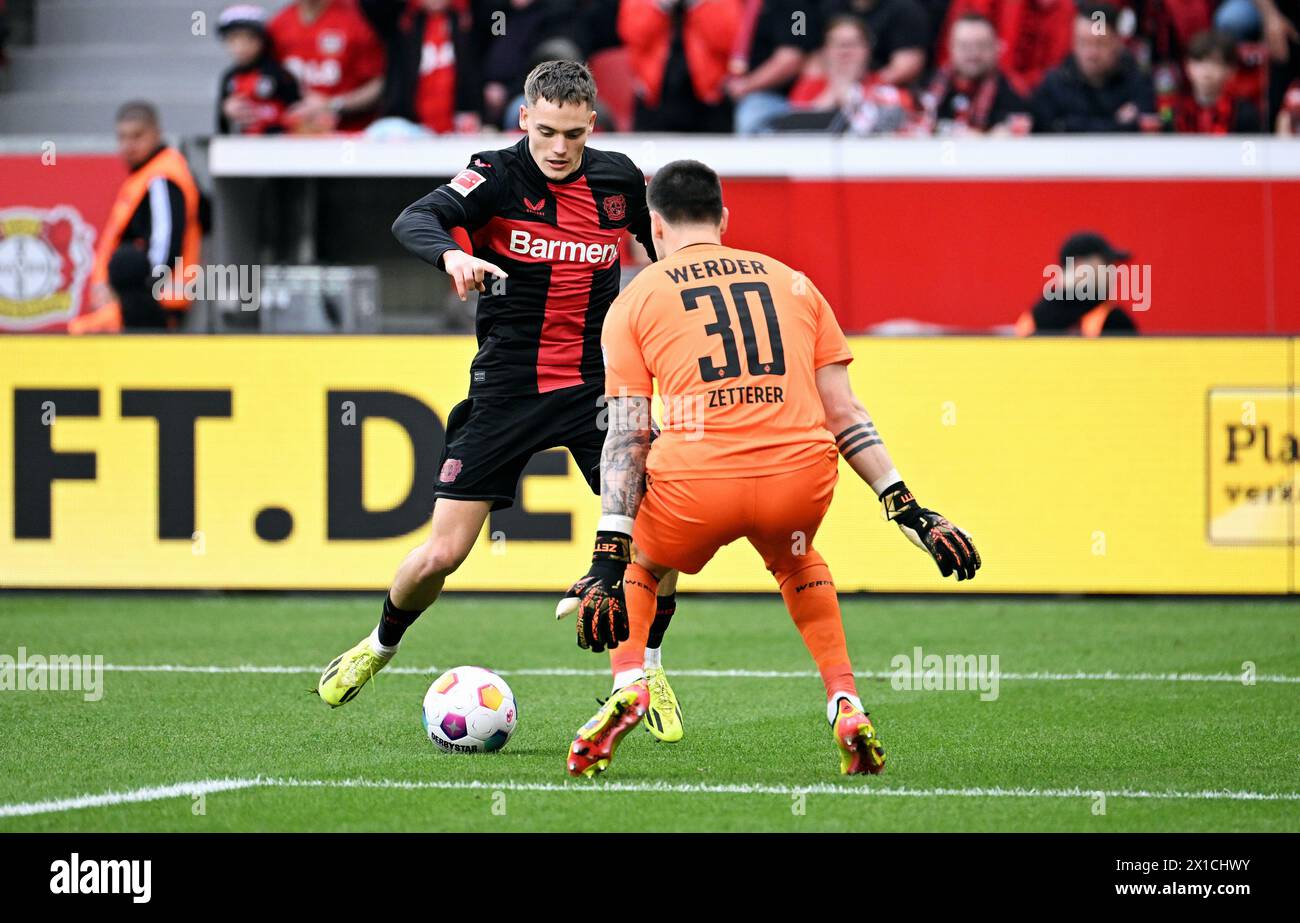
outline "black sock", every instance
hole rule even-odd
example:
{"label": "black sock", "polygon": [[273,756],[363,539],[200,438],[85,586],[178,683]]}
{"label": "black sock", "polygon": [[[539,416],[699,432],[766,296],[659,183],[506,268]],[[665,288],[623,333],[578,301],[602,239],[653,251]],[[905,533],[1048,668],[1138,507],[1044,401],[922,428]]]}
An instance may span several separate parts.
{"label": "black sock", "polygon": [[665,633],[675,612],[676,604],[675,592],[669,595],[657,597],[657,604],[656,613],[649,632],[646,647],[657,649],[661,647]]}
{"label": "black sock", "polygon": [[401,640],[405,632],[424,610],[404,610],[397,607],[392,601],[391,596],[386,596],[383,607],[382,615],[379,621],[377,631],[379,643],[387,647],[396,646]]}

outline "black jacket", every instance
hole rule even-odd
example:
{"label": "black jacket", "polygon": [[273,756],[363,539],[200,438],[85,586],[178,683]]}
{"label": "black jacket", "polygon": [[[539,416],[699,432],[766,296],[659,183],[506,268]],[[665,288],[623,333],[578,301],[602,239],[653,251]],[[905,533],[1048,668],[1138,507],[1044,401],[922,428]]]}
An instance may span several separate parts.
{"label": "black jacket", "polygon": [[[1101,306],[1103,302],[1095,300],[1068,300],[1060,299],[1050,300],[1044,297],[1030,311],[1033,321],[1033,333],[1041,335],[1078,333],[1080,323],[1086,314]],[[1114,307],[1107,314],[1101,329],[1101,335],[1135,335],[1138,331],[1132,317],[1120,307]]]}
{"label": "black jacket", "polygon": [[1155,113],[1154,91],[1149,77],[1141,71],[1131,57],[1126,55],[1120,65],[1100,87],[1095,87],[1084,79],[1073,56],[1048,73],[1033,94],[1032,105],[1035,131],[1047,133],[1073,132],[1080,133],[1135,131],[1139,128],[1137,120],[1123,126],[1115,118],[1116,112],[1128,103],[1135,103],[1140,113]]}

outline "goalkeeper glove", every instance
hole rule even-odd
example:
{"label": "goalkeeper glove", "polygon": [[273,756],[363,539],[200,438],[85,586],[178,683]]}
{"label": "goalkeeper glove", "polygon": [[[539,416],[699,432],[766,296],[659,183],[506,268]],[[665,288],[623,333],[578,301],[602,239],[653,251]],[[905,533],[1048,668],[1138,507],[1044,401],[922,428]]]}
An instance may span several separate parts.
{"label": "goalkeeper glove", "polygon": [[920,506],[903,482],[899,481],[885,490],[880,497],[886,518],[896,523],[905,536],[914,544],[931,555],[944,578],[956,572],[958,581],[972,579],[981,565],[981,558],[969,535],[938,513]]}
{"label": "goalkeeper glove", "polygon": [[629,624],[623,585],[624,572],[631,559],[631,537],[626,533],[615,531],[597,531],[591,566],[587,574],[571,586],[557,608],[557,617],[567,613],[573,604],[565,604],[571,599],[576,600],[577,618],[576,630],[578,647],[598,653],[614,647],[629,637]]}

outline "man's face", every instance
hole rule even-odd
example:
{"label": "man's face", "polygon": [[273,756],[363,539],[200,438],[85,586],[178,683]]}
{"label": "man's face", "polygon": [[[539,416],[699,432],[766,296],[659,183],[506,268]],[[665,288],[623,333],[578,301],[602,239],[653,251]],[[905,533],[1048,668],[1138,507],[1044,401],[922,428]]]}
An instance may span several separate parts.
{"label": "man's face", "polygon": [[1077,17],[1075,21],[1074,31],[1073,52],[1077,64],[1085,79],[1095,82],[1103,79],[1113,72],[1119,63],[1123,48],[1121,39],[1116,30],[1109,24],[1096,23],[1085,17]]}
{"label": "man's face", "polygon": [[1186,70],[1196,98],[1203,100],[1215,100],[1222,94],[1232,74],[1232,67],[1214,54],[1202,60],[1187,59]]}
{"label": "man's face", "polygon": [[954,26],[950,34],[949,51],[955,74],[966,79],[980,79],[990,73],[996,65],[998,54],[997,36],[991,25],[983,22],[959,21]]}
{"label": "man's face", "polygon": [[129,119],[116,124],[116,131],[119,154],[130,170],[142,165],[161,143],[161,134],[158,127],[143,120]]}
{"label": "man's face", "polygon": [[842,25],[832,28],[826,37],[825,48],[827,68],[831,73],[853,79],[859,79],[867,74],[870,58],[870,47],[860,30],[850,25]]}
{"label": "man's face", "polygon": [[1065,284],[1081,296],[1089,287],[1093,295],[1102,300],[1108,297],[1105,268],[1110,265],[1103,254],[1093,254],[1073,257],[1072,272],[1064,275]]}
{"label": "man's face", "polygon": [[595,111],[584,103],[568,103],[560,106],[539,97],[535,105],[523,105],[520,110],[520,126],[527,132],[530,151],[536,164],[547,178],[557,180],[563,179],[578,169],[581,164],[587,138],[594,127]]}

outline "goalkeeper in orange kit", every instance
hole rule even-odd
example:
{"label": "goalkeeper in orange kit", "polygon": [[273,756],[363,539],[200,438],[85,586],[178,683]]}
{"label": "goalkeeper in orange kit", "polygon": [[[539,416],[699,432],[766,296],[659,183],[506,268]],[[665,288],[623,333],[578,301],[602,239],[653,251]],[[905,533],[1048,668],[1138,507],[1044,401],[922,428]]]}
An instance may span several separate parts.
{"label": "goalkeeper in orange kit", "polygon": [[[642,719],[649,699],[644,664],[645,643],[655,614],[657,581],[672,569],[697,574],[721,547],[743,537],[752,544],[775,579],[826,686],[827,711],[844,773],[878,773],[884,769],[884,750],[858,697],[831,573],[812,541],[830,504],[841,455],[881,500],[885,515],[936,561],[942,575],[971,580],[981,563],[971,538],[942,516],[918,505],[896,469],[866,410],[852,392],[846,366],[853,358],[829,304],[807,279],[770,257],[721,245],[727,221],[717,174],[696,161],[675,161],[658,172],[647,189],[654,242],[660,260],[643,270],[613,302],[602,330],[609,420],[601,463],[602,512],[590,572],[571,587],[559,611],[577,607],[578,645],[595,651],[610,647],[615,691],[575,738],[567,762],[571,775],[592,775],[608,767],[618,741]],[[662,433],[651,448],[651,399],[657,380],[663,406]]]}

